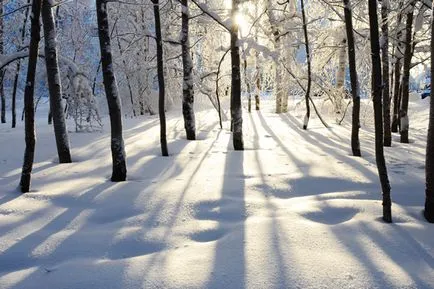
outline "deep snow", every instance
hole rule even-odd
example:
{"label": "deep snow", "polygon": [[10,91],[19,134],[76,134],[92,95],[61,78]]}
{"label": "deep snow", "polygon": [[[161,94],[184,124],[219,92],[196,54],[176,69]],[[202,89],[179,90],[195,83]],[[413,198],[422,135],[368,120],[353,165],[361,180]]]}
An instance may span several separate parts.
{"label": "deep snow", "polygon": [[300,129],[303,113],[275,115],[270,105],[260,112],[244,113],[245,152],[233,152],[229,131],[219,129],[215,111],[205,110],[197,113],[197,141],[186,141],[180,112],[170,112],[168,118],[168,140],[170,157],[160,157],[158,118],[154,117],[125,120],[125,140],[128,159],[128,182],[110,183],[111,165],[108,125],[103,133],[70,133],[74,164],[57,164],[54,138],[51,127],[46,124],[46,115],[41,112],[37,125],[37,148],[31,193],[23,195],[17,191],[24,148],[24,135],[21,121],[17,129],[10,129],[8,124],[0,126],[0,288],[222,288],[434,288],[434,226],[423,221],[422,212],[424,197],[424,160],[429,99],[421,101],[414,97],[411,107],[410,144],[399,144],[395,134],[392,148],[385,148],[392,189],[394,224],[386,224],[381,221],[381,196],[374,158],[373,134],[368,117],[361,135],[362,158],[351,157],[349,148],[350,128],[348,124],[327,129],[314,117],[307,132]]}

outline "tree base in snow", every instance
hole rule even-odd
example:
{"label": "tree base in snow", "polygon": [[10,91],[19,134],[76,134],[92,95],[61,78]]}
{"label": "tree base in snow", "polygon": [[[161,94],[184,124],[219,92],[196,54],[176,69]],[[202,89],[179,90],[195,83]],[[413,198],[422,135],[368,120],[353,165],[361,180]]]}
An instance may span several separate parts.
{"label": "tree base in snow", "polygon": [[424,217],[425,217],[428,222],[433,223],[434,223],[434,203],[425,203]]}
{"label": "tree base in snow", "polygon": [[408,131],[401,131],[401,134],[400,143],[409,143]]}
{"label": "tree base in snow", "polygon": [[243,139],[241,134],[239,135],[238,135],[234,133],[233,140],[234,150],[244,150],[244,146]]}
{"label": "tree base in snow", "polygon": [[392,223],[392,216],[390,208],[383,208],[383,220],[387,223]]}
{"label": "tree base in snow", "polygon": [[186,136],[187,140],[196,140],[196,138],[195,131],[186,131]]}
{"label": "tree base in snow", "polygon": [[125,162],[122,162],[122,163],[115,167],[113,167],[113,171],[111,179],[112,182],[121,182],[126,180],[127,171]]}

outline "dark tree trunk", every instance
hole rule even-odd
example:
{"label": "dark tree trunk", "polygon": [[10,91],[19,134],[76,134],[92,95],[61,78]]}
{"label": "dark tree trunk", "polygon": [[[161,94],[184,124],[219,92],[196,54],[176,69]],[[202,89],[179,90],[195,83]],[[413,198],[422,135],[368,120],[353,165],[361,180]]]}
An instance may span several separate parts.
{"label": "dark tree trunk", "polygon": [[[426,159],[426,182],[425,195],[426,193],[424,216],[430,223],[434,223],[434,103],[433,99],[434,95],[433,91],[431,89],[430,102],[430,106],[429,123],[427,140]],[[434,24],[431,27],[431,56],[434,52],[434,41],[432,37],[434,36]],[[434,57],[431,57],[431,75],[434,76]],[[434,77],[431,77],[431,88],[434,84]],[[431,19],[434,19],[434,9],[432,9],[432,15]]]}
{"label": "dark tree trunk", "polygon": [[[4,82],[5,70],[3,69],[4,70],[0,70],[0,89],[1,109],[1,123],[6,123],[6,103],[4,91]],[[0,55],[4,55],[3,34],[3,17],[0,16]],[[3,15],[3,0],[0,0],[0,15]]]}
{"label": "dark tree trunk", "polygon": [[303,24],[303,28],[305,41],[305,46],[307,62],[308,74],[308,82],[306,91],[305,95],[306,113],[304,120],[303,127],[304,130],[307,130],[308,124],[310,117],[310,107],[309,102],[311,86],[312,79],[311,72],[311,65],[310,52],[308,35],[307,24],[304,5],[304,0],[300,0],[301,6],[301,8]]}
{"label": "dark tree trunk", "polygon": [[21,67],[21,62],[19,59],[17,62],[16,69],[16,73],[14,79],[12,97],[12,105],[11,109],[12,117],[12,128],[15,128],[16,126],[16,97],[18,86],[19,74]]}
{"label": "dark tree trunk", "polygon": [[193,65],[190,52],[189,29],[189,15],[188,0],[181,0],[182,12],[182,35],[181,39],[182,51],[183,73],[183,95],[182,108],[184,120],[184,125],[186,132],[186,136],[188,140],[196,140],[195,127],[194,100],[193,77]]}
{"label": "dark tree trunk", "polygon": [[394,74],[395,74],[394,78],[393,99],[393,110],[392,125],[391,132],[398,132],[399,122],[400,98],[401,78],[402,56],[404,53],[404,46],[401,41],[402,33],[401,26],[403,11],[402,13],[402,8],[405,2],[401,0],[399,3],[398,14],[396,24],[396,29],[397,29],[395,37],[396,44],[395,45],[395,51],[394,55],[395,59]]}
{"label": "dark tree trunk", "polygon": [[382,106],[382,76],[379,39],[377,11],[377,0],[369,0],[369,11],[370,33],[371,48],[372,68],[372,88],[375,124],[375,149],[376,161],[383,194],[383,220],[388,223],[392,222],[391,203],[391,199],[390,195],[391,189],[388,177],[386,164],[384,155],[383,140],[383,129]]}
{"label": "dark tree trunk", "polygon": [[[13,86],[12,99],[12,105],[11,109],[12,117],[12,128],[16,128],[16,98],[18,87],[19,76],[21,68],[21,60],[17,61],[16,69]],[[22,28],[21,29],[21,42],[19,48],[21,49],[25,40],[26,31],[26,27],[28,19],[29,10],[30,9],[26,8],[25,16]],[[30,4],[30,0],[27,0],[27,4]]]}
{"label": "dark tree trunk", "polygon": [[65,120],[64,110],[62,104],[61,79],[60,79],[56,41],[56,34],[55,23],[50,2],[47,0],[43,0],[42,11],[42,18],[44,30],[45,48],[45,56],[50,102],[50,112],[53,118],[55,137],[59,160],[60,163],[72,163],[69,145],[69,140]]}
{"label": "dark tree trunk", "polygon": [[33,164],[36,139],[35,134],[34,111],[34,88],[38,53],[38,49],[40,38],[40,29],[39,20],[41,9],[41,0],[34,0],[32,4],[31,23],[31,36],[29,47],[29,55],[27,75],[24,96],[25,124],[25,142],[26,144],[22,172],[20,183],[21,192],[25,193],[30,191],[31,175]]}
{"label": "dark tree trunk", "polygon": [[389,85],[389,57],[388,53],[389,47],[389,29],[388,25],[389,19],[389,8],[387,3],[383,0],[381,11],[382,19],[382,23],[381,28],[382,32],[383,44],[381,48],[382,54],[383,74],[382,72],[383,80],[383,117],[384,139],[384,146],[389,147],[391,146],[392,139],[391,128],[390,105]]}
{"label": "dark tree trunk", "polygon": [[407,15],[406,24],[406,32],[405,49],[403,69],[402,88],[402,94],[400,113],[400,132],[401,136],[400,141],[402,143],[409,143],[409,120],[408,113],[409,91],[409,84],[411,64],[412,52],[412,36],[413,14],[414,8],[410,6],[410,11]]}
{"label": "dark tree trunk", "polygon": [[160,142],[161,146],[162,156],[169,156],[168,150],[166,134],[166,128],[165,105],[165,87],[164,76],[163,49],[161,29],[160,13],[159,4],[159,0],[152,0],[154,7],[155,28],[156,32],[157,56],[158,81],[159,85],[159,107],[160,129]]}
{"label": "dark tree trunk", "polygon": [[351,86],[351,91],[353,100],[352,123],[351,145],[353,156],[361,156],[360,142],[359,140],[360,118],[360,100],[358,78],[356,64],[355,48],[353,27],[352,20],[352,9],[351,5],[350,0],[344,0],[344,13],[345,17],[346,31],[348,46],[348,55],[350,72]]}
{"label": "dark tree trunk", "polygon": [[391,131],[394,132],[398,132],[399,120],[400,95],[400,89],[401,67],[401,58],[396,57],[396,62],[394,68],[394,74],[395,74],[394,78],[394,82],[393,103],[393,114]]}
{"label": "dark tree trunk", "polygon": [[112,55],[110,43],[110,39],[107,6],[107,0],[96,0],[96,6],[98,25],[98,30],[101,54],[101,60],[103,76],[103,80],[109,109],[111,129],[111,149],[113,166],[111,180],[114,182],[125,181],[127,172],[126,165],[126,155],[124,147],[124,143],[122,133],[122,116],[120,100],[118,92],[118,89],[113,68]]}
{"label": "dark tree trunk", "polygon": [[240,64],[240,57],[238,39],[238,33],[239,27],[235,20],[237,14],[239,9],[240,0],[232,0],[232,8],[231,12],[232,24],[230,33],[231,37],[231,61],[232,69],[231,104],[231,120],[233,131],[233,144],[235,150],[244,150],[242,127],[243,120],[242,117],[241,94]]}

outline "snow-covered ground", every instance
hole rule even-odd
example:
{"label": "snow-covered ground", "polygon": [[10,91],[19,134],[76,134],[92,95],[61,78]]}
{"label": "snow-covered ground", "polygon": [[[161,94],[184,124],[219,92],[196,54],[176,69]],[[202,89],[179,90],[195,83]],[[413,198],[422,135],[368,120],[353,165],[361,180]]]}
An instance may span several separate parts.
{"label": "snow-covered ground", "polygon": [[349,142],[351,127],[347,124],[326,129],[314,117],[307,132],[301,129],[302,113],[275,115],[270,104],[260,112],[244,113],[245,152],[234,152],[229,131],[219,129],[214,110],[202,110],[197,114],[198,140],[190,142],[184,139],[181,113],[170,112],[168,118],[168,138],[170,157],[160,157],[158,117],[150,117],[126,120],[124,133],[128,158],[128,182],[110,183],[111,164],[108,124],[104,133],[70,133],[74,164],[57,164],[54,137],[43,113],[37,121],[38,140],[31,193],[23,195],[17,191],[24,149],[24,135],[21,121],[18,129],[10,129],[9,124],[0,126],[0,288],[54,288],[58,289],[109,288],[417,288],[434,288],[434,225],[426,223],[422,216],[424,197],[424,160],[429,99],[421,101],[414,97],[411,107],[411,144],[398,144],[399,137],[395,134],[393,147],[385,149],[392,188],[394,224],[386,224],[381,221],[381,194],[374,158],[373,131],[368,128],[361,131],[362,158],[351,157]]}

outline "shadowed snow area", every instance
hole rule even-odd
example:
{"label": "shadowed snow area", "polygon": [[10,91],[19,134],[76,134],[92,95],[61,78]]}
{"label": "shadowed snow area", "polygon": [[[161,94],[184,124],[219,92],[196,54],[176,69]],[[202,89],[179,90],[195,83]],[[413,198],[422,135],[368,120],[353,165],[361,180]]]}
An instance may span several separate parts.
{"label": "shadowed snow area", "polygon": [[314,116],[307,132],[301,129],[302,113],[276,115],[269,104],[261,112],[244,113],[245,152],[234,151],[227,121],[223,130],[219,129],[215,110],[197,112],[197,141],[186,141],[180,112],[173,111],[168,114],[168,137],[169,157],[160,157],[158,118],[149,116],[125,121],[124,135],[128,160],[128,181],[120,183],[110,183],[111,165],[108,122],[103,133],[70,133],[73,164],[57,164],[55,142],[51,127],[45,124],[45,115],[41,115],[37,125],[36,156],[31,193],[23,195],[17,191],[24,149],[23,122],[13,131],[7,124],[0,127],[0,289],[79,288],[213,288],[217,289],[264,288],[434,288],[434,227],[424,221],[421,213],[424,200],[424,163],[428,100],[411,106],[415,113],[410,126],[411,144],[399,144],[395,136],[393,146],[385,149],[392,188],[394,224],[382,223],[381,191],[375,163],[373,131],[368,123],[361,132],[362,158],[352,157],[349,143],[351,127],[346,123],[326,130]]}

